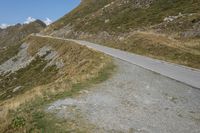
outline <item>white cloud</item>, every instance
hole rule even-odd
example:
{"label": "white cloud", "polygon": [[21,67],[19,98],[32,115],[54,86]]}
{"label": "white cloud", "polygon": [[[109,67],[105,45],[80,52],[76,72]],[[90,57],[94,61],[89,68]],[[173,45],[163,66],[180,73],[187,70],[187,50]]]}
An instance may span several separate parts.
{"label": "white cloud", "polygon": [[51,19],[47,18],[45,18],[47,19],[43,21],[46,25],[50,25],[53,21]]}
{"label": "white cloud", "polygon": [[28,17],[24,23],[24,24],[28,24],[32,22],[36,21],[36,19],[31,17]]}
{"label": "white cloud", "polygon": [[0,24],[0,28],[3,29],[7,28],[8,27],[12,25],[7,24]]}

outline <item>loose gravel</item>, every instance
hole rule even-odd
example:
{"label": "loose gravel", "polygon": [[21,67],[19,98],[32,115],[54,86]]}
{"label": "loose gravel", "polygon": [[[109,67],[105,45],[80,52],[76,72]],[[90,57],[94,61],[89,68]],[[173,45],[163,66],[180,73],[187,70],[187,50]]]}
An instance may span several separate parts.
{"label": "loose gravel", "polygon": [[106,132],[145,133],[200,133],[200,90],[191,87],[153,72],[146,70],[142,68],[117,59],[115,59],[115,63],[118,67],[118,71],[108,80],[84,91],[80,95],[73,98],[68,98],[61,100],[59,100],[49,105],[46,111],[53,113],[57,116],[73,123],[73,128],[89,128],[88,131],[95,132]]}

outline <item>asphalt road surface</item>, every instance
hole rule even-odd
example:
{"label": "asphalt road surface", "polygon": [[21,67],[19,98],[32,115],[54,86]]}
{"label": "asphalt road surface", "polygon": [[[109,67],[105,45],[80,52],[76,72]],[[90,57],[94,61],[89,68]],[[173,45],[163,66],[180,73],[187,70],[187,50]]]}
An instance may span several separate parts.
{"label": "asphalt road surface", "polygon": [[195,69],[167,62],[150,58],[148,57],[143,56],[127,52],[112,48],[96,44],[85,41],[77,40],[65,39],[56,37],[39,35],[39,34],[35,36],[37,36],[51,38],[63,40],[68,40],[73,41],[81,45],[88,46],[86,47],[91,48],[97,51],[98,51],[102,52],[111,56],[128,62],[146,69],[160,74],[164,76],[168,77],[196,88],[200,89],[200,70]]}

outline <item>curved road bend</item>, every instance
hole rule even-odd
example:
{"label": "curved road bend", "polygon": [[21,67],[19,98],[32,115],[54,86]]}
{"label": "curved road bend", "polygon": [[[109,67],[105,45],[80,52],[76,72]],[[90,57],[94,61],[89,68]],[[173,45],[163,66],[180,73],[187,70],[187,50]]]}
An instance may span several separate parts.
{"label": "curved road bend", "polygon": [[86,41],[78,40],[66,39],[57,37],[38,35],[38,34],[35,36],[51,38],[62,40],[66,40],[75,42],[81,45],[87,46],[87,47],[104,53],[111,56],[128,62],[146,69],[160,74],[167,77],[171,78],[175,80],[186,84],[195,88],[196,88],[200,89],[200,70],[171,63],[143,56],[131,53],[116,49],[104,46],[98,44],[92,43]]}

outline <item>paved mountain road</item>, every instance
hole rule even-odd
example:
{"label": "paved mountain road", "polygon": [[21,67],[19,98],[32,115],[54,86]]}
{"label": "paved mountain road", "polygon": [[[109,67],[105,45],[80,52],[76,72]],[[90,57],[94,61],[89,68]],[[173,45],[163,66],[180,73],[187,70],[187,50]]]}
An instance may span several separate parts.
{"label": "paved mountain road", "polygon": [[[200,74],[199,70],[192,69],[178,65],[145,57],[95,44],[84,41],[74,40],[70,40],[80,44],[109,55],[114,56],[113,61],[117,67],[117,71],[107,80],[80,92],[80,95],[70,98],[61,99],[49,104],[45,109],[45,111],[53,114],[65,121],[66,132],[76,132],[81,131],[91,133],[171,133],[200,133],[200,89],[194,89],[194,87],[199,88]],[[41,37],[45,37],[64,40],[69,40],[65,39],[39,35]],[[177,82],[176,80],[180,81],[182,82]],[[192,86],[185,85],[187,84]]]}
{"label": "paved mountain road", "polygon": [[66,39],[55,37],[49,36],[45,36],[37,34],[36,36],[42,37],[53,38],[55,39],[73,41],[81,45],[83,45],[98,51],[102,52],[111,56],[128,62],[146,69],[160,74],[167,77],[171,78],[175,80],[186,84],[196,88],[200,89],[200,70],[195,69],[167,62],[159,60],[154,59],[147,57],[131,53],[108,47],[92,43],[85,41],[78,40]]}

